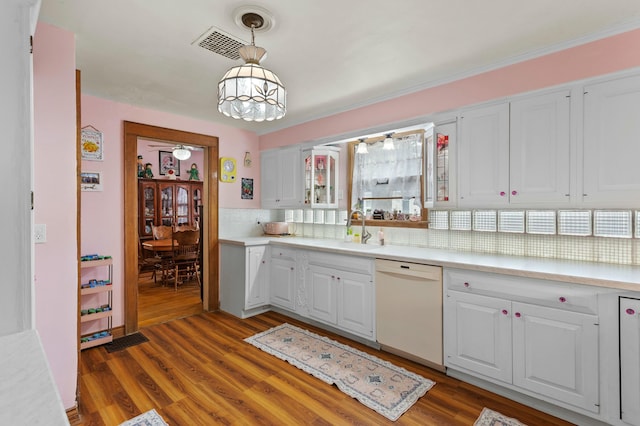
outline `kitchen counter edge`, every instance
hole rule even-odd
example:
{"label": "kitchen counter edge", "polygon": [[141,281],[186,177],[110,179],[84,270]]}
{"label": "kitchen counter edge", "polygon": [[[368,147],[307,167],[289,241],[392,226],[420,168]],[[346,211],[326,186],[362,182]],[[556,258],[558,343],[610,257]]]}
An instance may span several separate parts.
{"label": "kitchen counter edge", "polygon": [[370,245],[366,247],[353,243],[345,243],[339,240],[295,237],[282,238],[260,237],[226,238],[218,240],[222,244],[226,244],[246,246],[267,245],[281,246],[315,250],[374,258],[428,264],[437,266],[503,274],[523,277],[534,278],[633,291],[640,291],[640,266],[590,262],[544,258],[453,251],[449,250],[409,246],[379,245]]}

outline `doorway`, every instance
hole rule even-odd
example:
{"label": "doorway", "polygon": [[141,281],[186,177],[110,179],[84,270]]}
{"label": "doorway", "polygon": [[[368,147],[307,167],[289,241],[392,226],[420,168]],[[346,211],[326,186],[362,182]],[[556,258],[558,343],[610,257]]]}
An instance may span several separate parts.
{"label": "doorway", "polygon": [[[180,284],[176,286],[174,274],[166,269],[173,254],[172,247],[163,247],[158,251],[146,249],[144,245],[158,237],[153,231],[153,225],[163,225],[183,229],[195,229],[201,232],[200,219],[204,205],[208,205],[201,174],[205,169],[207,147],[187,145],[179,145],[171,141],[146,140],[139,138],[137,149],[142,175],[138,180],[138,204],[139,254],[141,261],[138,278],[138,327],[142,328],[176,319],[198,314],[204,312],[202,282],[198,274],[189,274],[181,277]],[[188,148],[189,158],[176,161],[172,151],[184,146]],[[175,179],[168,175],[166,167],[172,167]],[[202,265],[202,259],[197,262]]]}
{"label": "doorway", "polygon": [[203,306],[205,311],[217,310],[219,305],[218,270],[218,190],[217,173],[218,141],[217,137],[124,121],[124,175],[125,249],[124,253],[125,281],[124,302],[125,334],[130,334],[139,330],[138,317],[138,218],[137,148],[138,138],[206,147],[206,159],[203,174],[203,190],[208,203],[204,206],[201,225],[203,229],[203,263],[202,267],[203,287]]}

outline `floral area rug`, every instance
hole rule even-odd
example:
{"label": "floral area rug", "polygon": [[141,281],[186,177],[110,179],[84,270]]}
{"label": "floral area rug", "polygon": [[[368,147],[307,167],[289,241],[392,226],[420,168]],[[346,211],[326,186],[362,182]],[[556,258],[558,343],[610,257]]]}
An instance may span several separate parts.
{"label": "floral area rug", "polygon": [[250,344],[289,363],[329,384],[334,384],[343,392],[394,422],[436,383],[416,374],[368,354],[327,338],[285,323],[279,326],[245,339]]}
{"label": "floral area rug", "polygon": [[500,413],[492,410],[485,407],[482,412],[480,416],[473,425],[476,426],[527,426],[515,419],[507,417]]}
{"label": "floral area rug", "polygon": [[121,424],[120,426],[169,426],[163,419],[156,411],[154,408],[140,415]]}

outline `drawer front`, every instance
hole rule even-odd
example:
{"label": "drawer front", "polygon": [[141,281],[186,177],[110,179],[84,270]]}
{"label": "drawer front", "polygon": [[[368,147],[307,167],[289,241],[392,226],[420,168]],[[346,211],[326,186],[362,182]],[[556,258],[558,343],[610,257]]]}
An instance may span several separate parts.
{"label": "drawer front", "polygon": [[446,268],[444,274],[445,288],[458,291],[507,298],[514,301],[518,301],[572,311],[598,314],[598,291],[593,287],[560,282],[482,272],[461,270]]}
{"label": "drawer front", "polygon": [[307,256],[308,263],[311,264],[345,271],[370,275],[373,274],[374,264],[374,259],[357,256],[329,254],[324,252],[307,250],[303,254]]}
{"label": "drawer front", "polygon": [[271,248],[271,257],[280,259],[285,260],[295,261],[296,257],[296,250],[294,249],[281,247],[274,245]]}

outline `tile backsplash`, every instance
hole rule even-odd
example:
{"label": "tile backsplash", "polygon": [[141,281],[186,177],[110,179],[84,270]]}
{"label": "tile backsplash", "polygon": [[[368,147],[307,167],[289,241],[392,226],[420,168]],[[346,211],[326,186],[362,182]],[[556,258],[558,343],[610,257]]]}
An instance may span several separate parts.
{"label": "tile backsplash", "polygon": [[[384,227],[385,244],[433,248],[494,254],[564,259],[579,261],[640,265],[640,238],[618,238],[549,234],[537,234],[505,232],[480,232],[467,230],[394,228]],[[257,224],[258,218],[261,222],[272,221],[286,221],[285,210],[229,209],[220,209],[219,214],[220,238],[233,237],[249,237],[262,235],[262,228]],[[290,231],[298,236],[312,238],[343,239],[346,229],[344,224],[319,224],[311,220],[290,224]],[[378,244],[377,234],[381,227],[370,226],[366,228],[373,235],[368,244]],[[354,232],[359,233],[361,228],[354,224]],[[336,218],[344,216],[341,212],[336,212]],[[292,210],[286,210],[290,218]]]}

